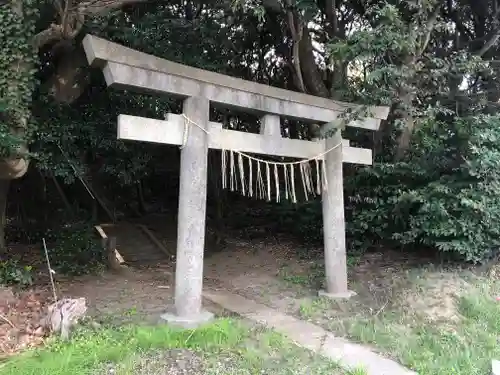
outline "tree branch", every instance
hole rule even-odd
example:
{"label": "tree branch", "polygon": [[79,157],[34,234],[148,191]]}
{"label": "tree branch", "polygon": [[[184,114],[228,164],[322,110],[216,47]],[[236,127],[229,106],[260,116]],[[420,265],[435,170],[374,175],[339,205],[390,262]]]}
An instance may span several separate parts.
{"label": "tree branch", "polygon": [[431,35],[435,27],[441,6],[442,5],[438,4],[428,20],[426,24],[426,32],[420,46],[417,56],[421,56],[427,47],[430,41]]}
{"label": "tree branch", "polygon": [[[66,0],[65,6],[62,14],[60,14],[60,24],[52,24],[46,29],[35,35],[33,39],[33,45],[37,50],[48,44],[59,41],[66,38],[71,39],[75,37],[82,29],[86,15],[93,16],[97,16],[129,4],[146,2],[150,0],[90,0],[71,6],[72,0]],[[56,2],[56,9],[63,9],[61,4]]]}
{"label": "tree branch", "polygon": [[495,30],[488,40],[483,46],[476,54],[477,54],[477,56],[481,57],[485,54],[496,44],[500,37],[500,28],[496,29],[498,30]]}
{"label": "tree branch", "polygon": [[90,0],[85,2],[80,3],[77,7],[72,9],[73,11],[78,10],[79,13],[89,15],[101,15],[109,11],[113,10],[118,9],[126,5],[138,3],[143,3],[151,0]]}
{"label": "tree branch", "polygon": [[299,45],[303,35],[303,28],[299,19],[300,15],[294,15],[292,8],[291,0],[287,0],[286,3],[288,9],[286,11],[288,27],[289,27],[293,42],[293,55],[292,57],[299,90],[305,94],[306,90],[303,79],[300,61],[300,54]]}
{"label": "tree branch", "polygon": [[35,35],[33,39],[33,43],[34,47],[38,50],[45,45],[61,40],[63,37],[63,29],[61,25],[51,24],[50,27],[42,31]]}

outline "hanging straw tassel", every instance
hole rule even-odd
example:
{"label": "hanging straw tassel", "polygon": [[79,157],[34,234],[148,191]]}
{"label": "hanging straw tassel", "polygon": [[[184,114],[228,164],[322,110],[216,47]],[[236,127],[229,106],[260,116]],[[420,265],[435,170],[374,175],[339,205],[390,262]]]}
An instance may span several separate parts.
{"label": "hanging straw tassel", "polygon": [[275,179],[276,197],[276,202],[280,202],[280,196],[279,181],[279,177],[277,164],[274,164],[274,175]]}
{"label": "hanging straw tassel", "polygon": [[304,172],[304,178],[306,187],[306,191],[310,194],[311,194],[310,179],[310,175],[309,171],[310,165],[308,162],[303,164]]}
{"label": "hanging straw tassel", "polygon": [[263,199],[264,195],[263,193],[264,189],[264,185],[261,172],[261,162],[259,161],[257,161],[257,185],[256,183],[257,196],[259,199]]}
{"label": "hanging straw tassel", "polygon": [[305,163],[300,163],[299,165],[301,177],[303,189],[304,195],[307,202],[308,200],[308,193],[306,183],[306,179],[305,172],[306,174],[305,167]]}
{"label": "hanging straw tassel", "polygon": [[267,193],[268,201],[271,201],[271,189],[270,172],[270,167],[268,162],[266,162],[266,167],[267,185]]}
{"label": "hanging straw tassel", "polygon": [[317,195],[321,195],[321,186],[320,173],[320,169],[319,160],[317,159],[315,159],[316,165],[316,191]]}
{"label": "hanging straw tassel", "polygon": [[253,168],[252,159],[250,158],[248,158],[249,164],[249,182],[248,187],[249,193],[249,197],[253,197]]}
{"label": "hanging straw tassel", "polygon": [[308,167],[309,182],[310,188],[310,193],[314,196],[316,196],[316,193],[314,187],[313,170],[313,168],[311,164],[309,164]]}
{"label": "hanging straw tassel", "polygon": [[290,164],[290,171],[291,191],[292,201],[293,203],[297,203],[295,185],[295,179],[294,164]]}
{"label": "hanging straw tassel", "polygon": [[222,180],[222,188],[225,189],[227,188],[227,159],[226,150],[222,149],[221,152],[221,160],[222,166],[221,165],[222,172],[221,170]]}
{"label": "hanging straw tassel", "polygon": [[234,153],[231,149],[230,154],[230,190],[234,192],[237,187],[236,186],[235,168],[234,157]]}
{"label": "hanging straw tassel", "polygon": [[242,154],[238,152],[238,163],[241,186],[242,195],[245,196],[246,194],[245,179],[244,166],[243,161]]}
{"label": "hanging straw tassel", "polygon": [[283,164],[284,175],[285,187],[285,199],[288,200],[289,198],[289,185],[287,169],[287,165],[285,164]]}
{"label": "hanging straw tassel", "polygon": [[304,170],[304,176],[306,187],[306,191],[313,196],[314,196],[314,192],[312,188],[311,173],[311,167],[309,162],[307,162],[303,164]]}

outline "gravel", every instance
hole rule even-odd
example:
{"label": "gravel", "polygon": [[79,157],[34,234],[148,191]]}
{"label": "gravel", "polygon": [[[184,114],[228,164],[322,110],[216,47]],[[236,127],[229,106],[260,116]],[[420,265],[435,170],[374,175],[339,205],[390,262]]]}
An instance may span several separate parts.
{"label": "gravel", "polygon": [[105,366],[104,370],[98,373],[98,375],[189,375],[201,375],[205,374],[203,362],[203,358],[199,355],[189,350],[183,349],[171,349],[173,350],[151,352],[140,356],[135,356],[120,364],[109,363]]}

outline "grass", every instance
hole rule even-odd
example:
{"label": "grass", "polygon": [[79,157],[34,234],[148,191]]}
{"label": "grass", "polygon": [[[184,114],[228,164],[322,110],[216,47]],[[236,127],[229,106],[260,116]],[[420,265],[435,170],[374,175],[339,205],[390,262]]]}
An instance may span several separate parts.
{"label": "grass", "polygon": [[[187,349],[203,359],[205,369],[202,373],[207,375],[224,374],[298,374],[361,375],[361,371],[347,372],[339,369],[338,365],[296,346],[275,332],[260,328],[251,327],[237,320],[221,319],[208,326],[195,330],[179,330],[163,326],[132,326],[103,328],[97,331],[79,330],[70,342],[64,343],[56,341],[49,343],[46,347],[17,356],[0,365],[0,374],[5,375],[50,375],[100,374],[108,363],[116,364],[115,375],[127,375],[143,373],[134,370],[141,362],[150,364],[159,353],[172,349]],[[163,374],[165,370],[158,369],[158,374]],[[149,369],[148,374],[155,375]]]}
{"label": "grass", "polygon": [[[309,287],[314,289],[323,288],[323,284],[325,277],[324,269],[324,265],[320,263],[315,262],[311,262],[310,266],[306,274],[296,274],[286,266],[283,267],[278,270],[278,274],[281,279],[289,284],[304,287]],[[354,254],[350,254],[347,258],[347,266],[352,267],[356,266],[361,260],[361,254],[356,253]]]}
{"label": "grass", "polygon": [[[337,334],[346,336],[358,342],[367,344],[421,374],[430,375],[485,375],[491,373],[491,359],[500,359],[500,302],[495,299],[500,293],[500,282],[483,277],[452,271],[420,269],[406,274],[406,279],[384,299],[378,298],[377,291],[372,291],[372,296],[362,291],[349,301],[335,302],[321,298],[314,298],[300,306],[297,313],[301,318],[314,321]],[[396,277],[395,273],[387,275],[391,278]]]}

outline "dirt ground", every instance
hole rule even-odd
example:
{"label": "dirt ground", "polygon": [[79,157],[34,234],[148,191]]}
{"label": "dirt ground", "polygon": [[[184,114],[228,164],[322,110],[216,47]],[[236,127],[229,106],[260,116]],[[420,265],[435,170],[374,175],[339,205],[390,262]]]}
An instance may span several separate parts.
{"label": "dirt ground", "polygon": [[[389,306],[396,304],[420,311],[431,319],[456,319],[455,296],[458,290],[467,287],[463,278],[454,277],[452,272],[443,276],[441,272],[432,273],[429,261],[421,258],[404,256],[397,252],[374,252],[365,254],[351,263],[349,270],[350,287],[358,294],[352,300],[321,306],[323,302],[316,297],[324,276],[324,271],[318,261],[302,260],[297,255],[297,249],[305,246],[295,241],[272,237],[268,239],[247,239],[236,236],[228,240],[225,250],[207,256],[205,260],[204,289],[226,289],[285,313],[314,321],[322,326],[329,327],[332,319],[338,321],[355,319],[378,314]],[[131,267],[120,273],[106,271],[99,274],[72,278],[61,278],[56,274],[58,297],[87,297],[90,315],[98,321],[115,323],[132,322],[156,323],[166,310],[173,307],[174,302],[173,289],[175,264],[165,256],[165,261],[157,263],[155,267],[141,269]],[[230,314],[204,299],[204,307],[221,316]],[[319,307],[328,313],[312,314],[312,309]],[[429,271],[423,280],[421,270],[426,267]],[[40,285],[40,289],[47,293],[49,285]],[[0,328],[7,327],[8,321],[0,321]],[[314,248],[309,250],[321,254],[322,248]],[[39,281],[47,283],[42,276]]]}
{"label": "dirt ground", "polygon": [[[324,273],[322,265],[317,262],[299,259],[295,251],[300,244],[290,240],[232,238],[223,251],[207,256],[205,260],[204,289],[226,289],[289,314],[295,314],[316,299]],[[430,262],[414,257],[408,257],[396,252],[374,252],[365,254],[349,269],[350,286],[357,294],[353,308],[358,311],[351,311],[348,304],[339,303],[336,313],[352,317],[360,314],[363,309],[375,313],[391,304],[406,304],[431,316],[453,319],[453,297],[458,288],[466,287],[462,278],[454,278],[452,273],[444,277],[442,273],[427,273],[424,298],[419,291],[424,280],[419,280],[419,272]],[[58,282],[61,296],[87,297],[92,314],[103,319],[116,318],[122,320],[132,320],[137,319],[155,322],[165,310],[173,305],[174,264],[168,259],[149,269],[129,268],[126,272],[119,274],[108,272]],[[205,301],[205,307],[223,315],[227,313]],[[317,252],[322,249],[310,249]]]}
{"label": "dirt ground", "polygon": [[[104,272],[100,274],[68,279],[62,279],[57,282],[60,296],[69,297],[86,297],[90,308],[90,313],[98,319],[128,321],[139,320],[137,321],[157,322],[161,314],[174,304],[173,290],[175,265],[166,258],[165,261],[147,269],[129,268],[122,273]],[[300,261],[293,258],[293,243],[276,244],[268,241],[252,241],[240,239],[231,239],[228,243],[224,251],[208,256],[205,261],[204,288],[230,289],[259,302],[264,301],[274,307],[278,306],[283,309],[289,306],[299,307],[301,294],[307,293],[306,288],[293,286],[279,278],[280,270],[293,264],[293,269],[301,269]],[[223,316],[228,313],[204,299],[205,308]]]}
{"label": "dirt ground", "polygon": [[[296,241],[273,237],[266,239],[249,239],[235,236],[229,240],[224,250],[205,257],[204,288],[227,289],[286,313],[294,314],[315,299],[324,277],[324,271],[320,260],[315,261],[299,259],[297,249],[305,246]],[[165,256],[165,261],[159,261],[154,267],[142,268],[130,267],[120,273],[105,271],[97,275],[88,275],[80,277],[56,277],[58,297],[86,297],[92,316],[102,320],[139,321],[156,322],[166,309],[173,306],[173,292],[175,264]],[[457,289],[465,286],[463,280],[437,273],[431,289],[426,291],[425,298],[414,298],[413,292],[418,293],[419,282],[418,277],[420,270],[430,264],[430,260],[405,256],[400,253],[384,251],[364,254],[349,269],[350,288],[356,291],[356,310],[362,307],[375,312],[391,303],[406,303],[431,315],[450,317],[454,315],[452,297]],[[205,300],[205,307],[223,315],[228,314]],[[357,314],[340,303],[338,314]],[[48,279],[42,275],[37,281],[48,284]],[[322,248],[311,248],[311,252],[321,254]],[[41,285],[42,290],[47,293],[48,285]]]}

